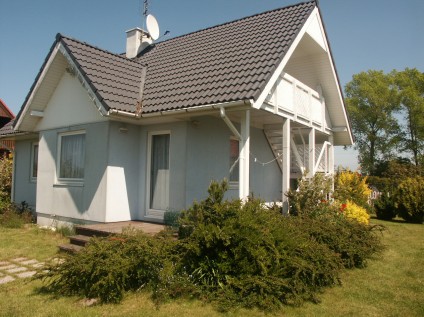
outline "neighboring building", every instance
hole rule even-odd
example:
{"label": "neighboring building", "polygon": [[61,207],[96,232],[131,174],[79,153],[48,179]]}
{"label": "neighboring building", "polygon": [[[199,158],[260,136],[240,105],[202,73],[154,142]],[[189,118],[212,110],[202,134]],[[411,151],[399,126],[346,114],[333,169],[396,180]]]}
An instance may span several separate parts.
{"label": "neighboring building", "polygon": [[306,171],[309,177],[318,172],[333,174],[334,146],[352,145],[352,137],[341,90],[319,9],[314,0],[245,18],[153,44],[147,33],[137,28],[127,32],[127,50],[125,55],[114,54],[66,36],[58,35],[14,123],[16,146],[14,185],[14,200],[35,203],[39,224],[46,225],[63,222],[112,222],[129,220],[162,221],[166,210],[180,210],[205,197],[211,180],[230,179],[230,189],[226,196],[245,198],[251,193],[265,201],[286,201],[285,193],[292,182]]}
{"label": "neighboring building", "polygon": [[[15,117],[11,110],[9,109],[2,99],[0,99],[0,137],[4,132],[2,131],[9,129],[10,123],[8,127],[4,127],[9,123],[15,118]],[[0,157],[2,157],[9,154],[14,148],[14,142],[10,140],[1,140],[0,138]]]}

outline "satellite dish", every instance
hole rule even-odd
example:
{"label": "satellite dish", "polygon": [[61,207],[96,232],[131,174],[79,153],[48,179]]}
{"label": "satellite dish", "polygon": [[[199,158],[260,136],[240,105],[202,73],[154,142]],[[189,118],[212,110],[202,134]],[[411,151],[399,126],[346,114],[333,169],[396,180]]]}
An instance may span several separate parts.
{"label": "satellite dish", "polygon": [[148,16],[147,14],[146,23],[147,29],[150,35],[153,40],[157,40],[159,37],[159,27],[158,23],[156,19],[153,15],[149,14]]}

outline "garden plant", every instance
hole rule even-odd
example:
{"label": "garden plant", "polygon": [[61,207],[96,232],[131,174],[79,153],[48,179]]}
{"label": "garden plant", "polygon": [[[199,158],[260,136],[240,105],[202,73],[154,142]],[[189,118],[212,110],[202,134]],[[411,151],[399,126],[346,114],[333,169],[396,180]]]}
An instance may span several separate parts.
{"label": "garden plant", "polygon": [[[178,240],[172,230],[153,237],[131,231],[114,237],[93,239],[81,252],[74,255],[67,255],[63,263],[50,265],[36,277],[45,281],[47,290],[64,295],[74,295],[90,298],[98,298],[103,302],[119,302],[127,292],[144,290],[150,293],[157,305],[179,297],[195,298],[213,303],[220,310],[227,310],[239,307],[275,310],[285,305],[300,305],[307,301],[318,302],[320,293],[327,287],[340,284],[342,271],[347,268],[360,268],[366,266],[367,260],[382,249],[378,227],[359,221],[354,217],[347,217],[341,205],[328,203],[322,196],[328,186],[317,178],[303,184],[300,191],[291,194],[293,200],[298,202],[296,216],[284,216],[278,208],[269,208],[260,200],[253,197],[244,202],[238,199],[224,200],[224,194],[228,187],[227,182],[212,182],[208,190],[208,197],[180,213],[179,219]],[[315,196],[318,184],[322,184],[319,195]]]}

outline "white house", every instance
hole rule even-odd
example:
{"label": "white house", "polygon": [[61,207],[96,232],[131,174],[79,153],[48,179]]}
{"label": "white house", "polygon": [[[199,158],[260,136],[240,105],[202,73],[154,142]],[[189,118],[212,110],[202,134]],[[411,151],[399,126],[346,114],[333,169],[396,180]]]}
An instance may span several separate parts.
{"label": "white house", "polygon": [[352,145],[352,136],[340,86],[319,8],[314,0],[259,14],[153,44],[148,33],[138,28],[127,31],[127,54],[114,54],[66,36],[58,35],[15,121],[13,133],[0,133],[0,138],[16,140],[13,194],[14,202],[26,201],[34,206],[41,225],[64,222],[82,223],[139,220],[162,222],[165,210],[180,210],[205,197],[210,180],[230,179],[229,197],[245,198],[251,193],[267,201],[286,201],[284,194],[304,171],[310,176],[318,172],[333,174],[334,146]]}

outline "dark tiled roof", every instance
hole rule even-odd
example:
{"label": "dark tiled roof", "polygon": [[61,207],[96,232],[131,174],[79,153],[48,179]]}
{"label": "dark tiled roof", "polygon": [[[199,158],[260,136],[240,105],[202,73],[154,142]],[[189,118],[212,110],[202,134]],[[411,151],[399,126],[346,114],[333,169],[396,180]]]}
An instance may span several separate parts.
{"label": "dark tiled roof", "polygon": [[97,95],[103,102],[106,110],[111,108],[135,113],[143,65],[147,65],[147,75],[145,83],[142,103],[143,107],[142,112],[146,113],[248,99],[256,100],[313,9],[317,6],[314,0],[241,19],[161,42],[151,46],[135,60],[128,59],[121,55],[111,53],[67,37],[58,37],[64,45],[92,86]]}
{"label": "dark tiled roof", "polygon": [[9,135],[18,133],[18,132],[13,130],[13,128],[14,120],[11,120],[0,129],[0,137]]}
{"label": "dark tiled roof", "polygon": [[128,111],[134,111],[139,94],[139,89],[143,65],[137,61],[129,59],[121,55],[111,53],[73,39],[59,35],[59,39],[64,43],[67,50],[71,55],[81,71],[91,85],[97,96],[103,103],[107,111],[110,108]]}

